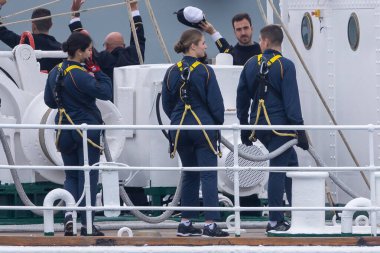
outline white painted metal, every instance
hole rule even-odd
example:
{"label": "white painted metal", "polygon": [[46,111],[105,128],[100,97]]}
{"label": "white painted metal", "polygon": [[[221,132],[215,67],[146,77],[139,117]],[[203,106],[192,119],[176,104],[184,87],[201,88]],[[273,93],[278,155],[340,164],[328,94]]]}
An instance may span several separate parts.
{"label": "white painted metal", "polygon": [[[325,198],[325,181],[328,176],[328,172],[318,172],[309,171],[305,172],[288,172],[286,176],[292,178],[292,206],[296,207],[299,206],[306,206],[321,207],[325,206],[326,201]],[[292,224],[289,233],[297,233],[301,234],[318,233],[317,231],[323,231],[325,224],[325,211],[320,211],[306,212],[292,211]],[[313,194],[311,198],[309,194]]]}
{"label": "white painted metal", "polygon": [[[346,211],[346,210],[342,212],[341,219],[341,224],[342,234],[352,234],[353,228],[353,217],[354,211]],[[357,198],[352,200],[346,204],[346,207],[369,207],[371,206],[371,202],[369,199],[363,198]]]}
{"label": "white painted metal", "polygon": [[[55,201],[58,200],[62,200],[64,201],[68,211],[70,208],[75,206],[75,200],[73,196],[66,190],[57,188],[49,192],[46,196],[44,200],[43,205],[45,207],[52,207]],[[47,234],[54,234],[54,227],[53,210],[44,210],[44,233]],[[74,227],[73,228],[74,234],[76,234],[76,220],[75,218],[73,223]]]}

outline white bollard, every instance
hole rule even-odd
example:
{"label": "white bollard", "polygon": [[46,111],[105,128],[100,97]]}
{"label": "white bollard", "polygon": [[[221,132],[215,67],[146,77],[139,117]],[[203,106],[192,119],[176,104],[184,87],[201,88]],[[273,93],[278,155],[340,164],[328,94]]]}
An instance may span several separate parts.
{"label": "white bollard", "polygon": [[[103,193],[103,201],[104,207],[120,207],[119,180],[119,178],[118,171],[107,170],[103,170],[101,175],[102,179]],[[107,217],[118,217],[120,214],[120,210],[106,210],[108,211],[104,211],[104,215]]]}
{"label": "white bollard", "polygon": [[[288,172],[287,176],[292,178],[292,207],[325,207],[325,180],[328,176],[328,172]],[[290,228],[289,233],[296,233],[309,234],[320,233],[324,231],[325,223],[325,211],[292,211],[291,230]]]}

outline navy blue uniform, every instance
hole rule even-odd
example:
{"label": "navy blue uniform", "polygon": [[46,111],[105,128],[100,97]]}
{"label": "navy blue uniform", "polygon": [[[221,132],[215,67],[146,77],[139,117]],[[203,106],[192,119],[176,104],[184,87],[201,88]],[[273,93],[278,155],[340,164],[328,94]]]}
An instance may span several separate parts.
{"label": "navy blue uniform", "polygon": [[[294,64],[288,58],[282,57],[272,64],[269,71],[269,81],[273,89],[278,92],[269,91],[264,97],[265,103],[271,123],[274,125],[302,125],[303,121],[296,77],[296,72]],[[237,91],[237,116],[241,125],[254,124],[256,117],[258,102],[256,95],[257,84],[254,82],[259,73],[259,68],[257,56],[250,59],[245,65],[241,74]],[[270,172],[268,187],[268,196],[269,206],[283,206],[282,202],[284,190],[286,191],[288,201],[291,202],[291,179],[286,177],[285,173],[280,173]],[[265,145],[270,153],[291,139],[291,137],[283,137],[276,135],[271,131],[256,131],[256,135],[261,142]],[[298,166],[298,160],[294,148],[292,148],[270,161],[270,166]],[[284,218],[282,212],[270,212],[269,220],[274,221],[282,221]],[[274,50],[266,50],[263,55],[267,60],[281,53]],[[267,123],[262,112],[258,122],[259,125],[266,125]],[[250,118],[248,114],[251,109]]]}
{"label": "navy blue uniform", "polygon": [[[32,34],[35,44],[35,50],[54,51],[58,51],[62,50],[61,47],[61,43],[56,40],[53,36],[45,34]],[[5,27],[0,27],[0,40],[10,47],[13,48],[20,43],[21,36],[9,30]],[[60,58],[46,58],[42,59],[38,59],[38,62],[40,62],[40,69],[49,71],[63,60]],[[28,42],[27,38],[25,42]]]}
{"label": "navy blue uniform", "polygon": [[[113,81],[113,71],[115,67],[127,66],[132,65],[139,65],[139,62],[136,45],[133,35],[131,30],[130,39],[130,46],[123,48],[124,47],[115,48],[112,52],[108,52],[104,50],[100,52],[93,50],[94,55],[93,56],[94,59],[98,64],[104,73],[106,73]],[[141,52],[143,59],[144,57],[145,49],[145,45],[146,39],[144,33],[144,29],[141,16],[139,15],[133,17],[135,23],[136,31]],[[79,31],[83,29],[81,21],[76,21],[69,25],[71,31]]]}
{"label": "navy blue uniform", "polygon": [[233,65],[243,65],[252,57],[256,55],[261,54],[261,50],[259,44],[253,41],[253,45],[245,46],[243,46],[237,43],[235,46],[230,45],[225,38],[222,37],[215,42],[220,53],[228,53],[232,55],[233,57]]}
{"label": "navy blue uniform", "polygon": [[[111,81],[109,77],[101,72],[95,73],[95,78],[83,70],[74,68],[64,77],[63,86],[63,90],[61,96],[63,107],[76,125],[84,123],[91,125],[97,125],[102,124],[101,114],[95,103],[96,99],[109,100],[112,95]],[[83,139],[76,130],[62,130],[60,136],[57,147],[61,153],[65,166],[80,166],[84,165],[83,156]],[[66,177],[64,187],[72,194],[76,201],[78,201],[83,191],[84,183],[84,175],[83,171],[77,171],[65,170]],[[57,104],[54,98],[53,92],[56,84],[57,66],[49,74],[45,88],[44,99],[45,103],[51,108],[57,108]],[[94,206],[96,199],[96,191],[98,180],[98,170],[90,170],[91,205]],[[89,165],[99,162],[100,156],[100,150],[92,145],[88,144]],[[88,132],[88,138],[99,145],[100,143],[100,130],[92,130]],[[81,66],[78,62],[64,61],[62,68],[65,69],[69,66],[76,65]],[[81,224],[86,225],[86,217],[85,212],[81,212]],[[70,124],[65,116],[63,116],[62,124]],[[59,115],[57,114],[55,120],[57,125]],[[84,206],[85,202],[83,199],[80,206]]]}
{"label": "navy blue uniform", "polygon": [[[224,121],[224,107],[223,100],[215,74],[212,68],[204,64],[199,64],[191,73],[189,82],[190,96],[190,104],[193,110],[199,117],[203,125],[222,125]],[[184,172],[181,201],[182,206],[199,206],[199,191],[200,181],[202,182],[203,202],[205,206],[218,206],[217,175],[217,171],[188,171]],[[201,130],[193,131],[187,131],[181,130],[178,142],[178,152],[184,167],[204,167],[217,166],[217,157],[210,148]],[[179,92],[179,88],[182,83],[180,76],[181,73],[177,65],[173,65],[166,73],[163,84],[162,93],[162,102],[164,111],[170,119],[172,125],[179,125],[184,109],[185,103],[180,99]],[[189,111],[184,120],[183,125],[198,125],[193,115]],[[215,220],[220,219],[220,212],[205,212],[205,220]],[[191,66],[197,59],[186,55],[183,59],[184,65]],[[188,218],[193,218],[197,217],[197,212],[191,211],[183,212],[183,217]],[[216,131],[207,131],[208,134],[214,146],[216,146]],[[175,131],[170,131],[171,140],[174,141]]]}

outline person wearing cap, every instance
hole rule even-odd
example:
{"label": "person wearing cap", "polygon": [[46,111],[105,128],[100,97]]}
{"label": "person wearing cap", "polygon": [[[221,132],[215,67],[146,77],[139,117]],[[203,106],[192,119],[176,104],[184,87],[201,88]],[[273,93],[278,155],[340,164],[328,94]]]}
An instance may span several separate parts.
{"label": "person wearing cap", "polygon": [[[115,67],[118,67],[132,65],[140,65],[138,57],[137,48],[131,30],[130,42],[130,46],[126,46],[122,34],[118,32],[110,32],[105,38],[103,46],[104,46],[104,50],[99,52],[94,49],[93,55],[93,59],[100,67],[104,73],[106,73],[113,81],[113,71]],[[137,2],[130,3],[133,19],[135,24],[138,41],[143,59],[144,57],[146,39],[144,35],[144,29]],[[81,22],[79,13],[74,13],[69,25],[71,32],[78,31],[83,31],[84,29]],[[79,11],[81,6],[86,1],[82,0],[73,0],[71,10],[72,12]]]}
{"label": "person wearing cap", "polygon": [[[40,20],[32,21],[32,35],[35,45],[35,49],[39,50],[54,51],[61,51],[61,43],[56,40],[53,36],[49,35],[49,32],[52,26],[52,21],[51,17],[46,19]],[[21,36],[3,26],[0,29],[0,40],[10,47],[13,48],[20,44]],[[38,59],[40,66],[41,71],[45,71],[49,72],[55,66],[63,60],[59,58],[44,58],[42,59]],[[31,18],[33,19],[42,17],[51,16],[50,10],[42,8],[38,8],[33,11]],[[5,5],[7,1],[5,0],[0,0],[0,6]],[[27,38],[26,43],[31,44]]]}
{"label": "person wearing cap", "polygon": [[[223,98],[213,69],[208,65],[200,63],[198,59],[204,56],[207,46],[202,32],[195,29],[189,29],[184,32],[174,48],[177,53],[184,53],[182,60],[168,69],[164,78],[162,90],[162,103],[164,111],[171,121],[171,125],[222,125],[224,121],[224,107]],[[173,159],[177,148],[183,167],[199,167],[201,171],[183,171],[181,203],[182,206],[199,206],[199,195],[200,181],[202,187],[203,205],[209,207],[218,207],[217,171],[207,169],[207,167],[217,167],[217,153],[215,152],[217,140],[217,131],[213,130],[202,131],[198,130],[173,130],[169,132],[170,138],[171,155]],[[183,211],[181,222],[178,227],[177,236],[191,236],[224,237],[230,235],[218,227],[215,221],[220,219],[220,211],[205,211],[205,223],[203,230],[193,227],[191,219],[197,218],[199,212],[193,211]]]}
{"label": "person wearing cap", "polygon": [[233,65],[243,65],[253,56],[257,55],[261,53],[260,45],[252,40],[253,29],[251,20],[250,16],[246,13],[239,13],[232,18],[232,26],[234,30],[235,35],[238,42],[235,46],[230,45],[227,41],[213,26],[210,22],[206,21],[202,21],[199,25],[206,33],[210,34],[212,38],[215,42],[218,49],[220,53],[230,53],[233,57]]}

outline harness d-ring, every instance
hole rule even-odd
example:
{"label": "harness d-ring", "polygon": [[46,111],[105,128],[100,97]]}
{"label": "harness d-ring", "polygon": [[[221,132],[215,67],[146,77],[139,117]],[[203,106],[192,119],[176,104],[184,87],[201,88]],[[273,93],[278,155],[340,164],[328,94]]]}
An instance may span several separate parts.
{"label": "harness d-ring", "polygon": [[27,37],[29,41],[29,45],[34,49],[35,49],[35,44],[34,39],[31,33],[32,32],[26,31],[22,33],[21,36],[19,44],[25,44],[25,40]]}

